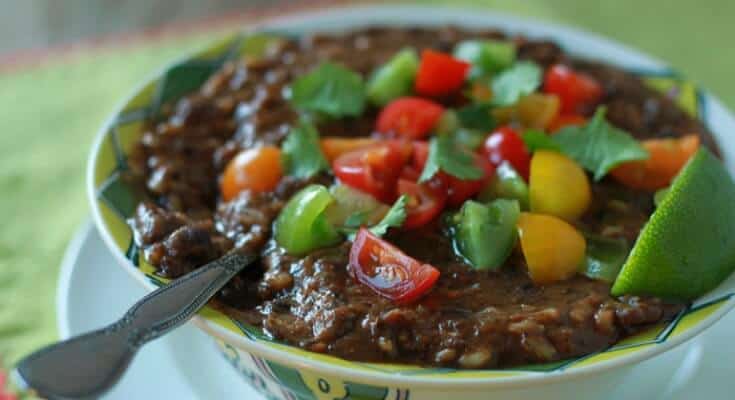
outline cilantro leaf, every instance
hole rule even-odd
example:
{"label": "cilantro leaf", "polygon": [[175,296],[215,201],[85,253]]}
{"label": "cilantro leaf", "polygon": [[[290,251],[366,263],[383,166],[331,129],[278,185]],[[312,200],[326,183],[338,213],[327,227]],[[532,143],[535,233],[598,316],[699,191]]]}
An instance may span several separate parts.
{"label": "cilantro leaf", "polygon": [[358,228],[366,223],[373,210],[365,210],[361,211],[357,211],[351,214],[345,219],[344,223],[344,227],[349,228]]}
{"label": "cilantro leaf", "polygon": [[460,124],[465,128],[485,131],[491,131],[496,125],[491,113],[490,113],[492,106],[486,103],[478,103],[472,104],[457,109],[456,114]]}
{"label": "cilantro leaf", "polygon": [[377,236],[382,236],[387,232],[388,228],[402,226],[407,216],[406,207],[408,200],[408,195],[401,195],[396,201],[379,223],[374,226],[369,228],[370,231]]}
{"label": "cilantro leaf", "polygon": [[307,74],[296,80],[291,86],[291,101],[295,107],[304,111],[322,113],[332,117],[357,116],[362,114],[365,104],[365,86],[362,76],[340,65],[329,63],[323,63]]}
{"label": "cilantro leaf", "polygon": [[498,75],[493,79],[491,84],[493,96],[492,101],[494,105],[502,106],[506,106],[514,104],[523,96],[530,94],[540,86],[542,73],[540,67],[533,62],[524,61],[515,63],[515,64]]}
{"label": "cilantro leaf", "polygon": [[428,159],[419,179],[420,183],[427,181],[441,170],[457,178],[464,180],[474,180],[482,178],[484,172],[476,166],[472,154],[461,148],[451,139],[449,135],[440,135],[430,140]]}
{"label": "cilantro leaf", "polygon": [[561,151],[560,146],[553,140],[551,136],[541,131],[530,129],[521,134],[521,136],[529,152],[534,152],[538,150],[546,150]]}
{"label": "cilantro leaf", "polygon": [[640,160],[648,158],[649,154],[630,134],[611,125],[605,119],[606,108],[598,107],[592,119],[585,126],[572,126],[564,128],[554,135],[553,139],[560,147],[563,152],[578,162],[585,168],[593,173],[595,180],[599,180],[607,174],[613,168],[626,161]]}
{"label": "cilantro leaf", "polygon": [[[384,236],[389,228],[402,226],[405,221],[407,214],[406,207],[408,200],[408,195],[401,195],[378,223],[373,226],[368,228],[371,232],[377,236]],[[358,212],[350,216],[345,223],[339,230],[348,236],[348,240],[354,240],[355,235],[360,226],[364,225],[367,216]]]}
{"label": "cilantro leaf", "polygon": [[282,161],[287,174],[299,178],[306,179],[311,177],[322,171],[329,170],[329,165],[321,149],[319,142],[319,133],[313,125],[305,120],[301,120],[300,123],[292,128],[289,134],[282,144]]}

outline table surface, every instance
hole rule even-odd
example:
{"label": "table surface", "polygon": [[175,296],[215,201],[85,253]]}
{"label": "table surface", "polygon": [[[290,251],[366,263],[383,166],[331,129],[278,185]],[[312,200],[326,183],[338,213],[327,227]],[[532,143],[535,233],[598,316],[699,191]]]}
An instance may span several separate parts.
{"label": "table surface", "polygon": [[[0,366],[11,364],[24,354],[56,338],[53,298],[60,259],[72,233],[88,213],[84,184],[84,172],[87,154],[96,131],[118,102],[140,82],[175,58],[247,22],[253,15],[244,14],[236,20],[224,16],[220,22],[207,21],[206,28],[191,26],[161,35],[112,42],[105,45],[50,53],[40,64],[0,66],[0,218],[4,227],[0,232],[0,288],[3,304],[0,308]],[[735,27],[730,20],[735,13],[735,2],[724,0],[697,2],[676,0],[593,2],[582,0],[531,1],[497,0],[451,1],[451,3],[480,7],[576,26],[617,39],[658,57],[716,94],[731,108],[735,107],[735,80],[728,75],[735,70],[735,51],[730,40],[735,36]],[[422,1],[422,3],[448,4],[448,0]],[[278,12],[274,5],[260,12]],[[0,400],[2,396],[2,374],[0,370]]]}

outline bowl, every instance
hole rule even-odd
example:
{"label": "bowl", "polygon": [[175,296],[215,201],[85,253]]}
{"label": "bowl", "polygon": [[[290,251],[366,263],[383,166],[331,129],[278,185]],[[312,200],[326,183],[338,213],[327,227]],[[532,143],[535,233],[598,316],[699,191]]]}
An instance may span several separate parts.
{"label": "bowl", "polygon": [[[715,135],[729,171],[735,170],[735,137],[725,135],[735,130],[735,119],[716,98],[684,79],[660,62],[637,51],[590,33],[537,21],[472,9],[402,6],[359,6],[300,14],[271,20],[221,40],[167,67],[126,99],[98,133],[88,164],[87,187],[95,224],[119,264],[150,291],[166,283],[139,256],[126,221],[132,214],[137,201],[135,193],[121,178],[128,154],[141,133],[141,126],[146,117],[156,113],[159,106],[196,88],[227,59],[245,55],[256,56],[278,34],[297,34],[311,31],[340,30],[374,24],[433,26],[451,23],[471,28],[491,27],[532,37],[546,37],[558,42],[573,54],[598,59],[624,68],[640,76],[650,85],[669,94],[686,110],[702,119]],[[225,358],[256,388],[272,399],[442,399],[449,398],[476,399],[500,396],[505,399],[523,399],[541,395],[546,399],[602,398],[621,382],[634,364],[668,351],[703,331],[735,306],[735,275],[695,302],[669,323],[663,323],[622,341],[603,351],[577,358],[553,363],[499,370],[463,370],[355,362],[310,352],[271,340],[256,328],[242,324],[211,308],[204,308],[192,322],[213,338]]]}

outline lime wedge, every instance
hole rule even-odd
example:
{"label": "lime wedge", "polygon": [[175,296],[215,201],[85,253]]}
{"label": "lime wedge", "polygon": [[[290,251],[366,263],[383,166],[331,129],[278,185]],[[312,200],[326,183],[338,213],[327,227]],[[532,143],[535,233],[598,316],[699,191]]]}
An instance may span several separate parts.
{"label": "lime wedge", "polygon": [[735,268],[735,184],[722,163],[703,147],[691,159],[673,182],[656,210],[642,230],[628,258],[615,281],[611,291],[613,295],[631,294],[640,295],[653,295],[668,299],[691,300],[711,290],[729,276]]}

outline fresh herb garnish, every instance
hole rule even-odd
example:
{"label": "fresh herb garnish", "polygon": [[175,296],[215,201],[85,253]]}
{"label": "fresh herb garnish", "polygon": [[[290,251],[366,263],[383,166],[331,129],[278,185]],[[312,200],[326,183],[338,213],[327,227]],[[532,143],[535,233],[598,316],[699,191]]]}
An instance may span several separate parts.
{"label": "fresh herb garnish", "polygon": [[[406,207],[408,200],[408,195],[401,195],[395,202],[379,222],[373,226],[368,228],[374,235],[381,237],[386,234],[389,228],[396,228],[402,226],[407,216]],[[364,225],[369,216],[369,212],[357,212],[349,216],[345,222],[343,227],[339,228],[341,232],[347,235],[349,240],[354,240],[355,235],[360,226]]]}
{"label": "fresh herb garnish", "polygon": [[466,128],[484,131],[491,131],[496,125],[493,117],[491,113],[492,105],[485,103],[476,103],[467,105],[456,110],[456,114],[461,125]]}
{"label": "fresh herb garnish", "polygon": [[299,109],[303,111],[321,113],[336,118],[347,116],[357,116],[362,114],[365,104],[365,86],[362,76],[340,65],[325,62],[307,74],[296,80],[291,87],[291,102]]}
{"label": "fresh herb garnish", "polygon": [[508,41],[486,40],[467,40],[458,44],[454,52],[454,57],[470,62],[473,66],[469,76],[473,78],[490,75],[508,67],[513,64],[516,57],[516,48],[514,44]]}
{"label": "fresh herb garnish", "polygon": [[571,126],[562,129],[553,136],[553,140],[558,144],[562,151],[594,174],[594,179],[599,180],[603,177],[612,169],[624,162],[645,159],[650,155],[630,134],[611,125],[605,119],[606,107],[598,107],[592,119],[585,126]]}
{"label": "fresh herb garnish", "polygon": [[529,152],[534,152],[538,150],[545,150],[560,151],[560,146],[553,140],[551,136],[541,131],[530,129],[521,134],[521,136]]}
{"label": "fresh herb garnish", "polygon": [[426,182],[441,170],[457,178],[464,180],[474,180],[482,178],[484,172],[476,166],[474,159],[471,153],[461,148],[451,139],[450,135],[440,135],[431,139],[429,147],[428,159],[419,179],[419,183]]}
{"label": "fresh herb garnish", "polygon": [[500,106],[507,106],[516,103],[520,98],[533,92],[540,86],[542,73],[541,68],[532,62],[523,61],[518,62],[495,77],[492,81],[492,104]]}
{"label": "fresh herb garnish", "polygon": [[329,170],[329,164],[321,150],[319,142],[319,134],[315,127],[308,121],[302,119],[299,124],[292,128],[289,134],[282,144],[283,164],[288,175],[303,179],[307,179],[322,171]]}

